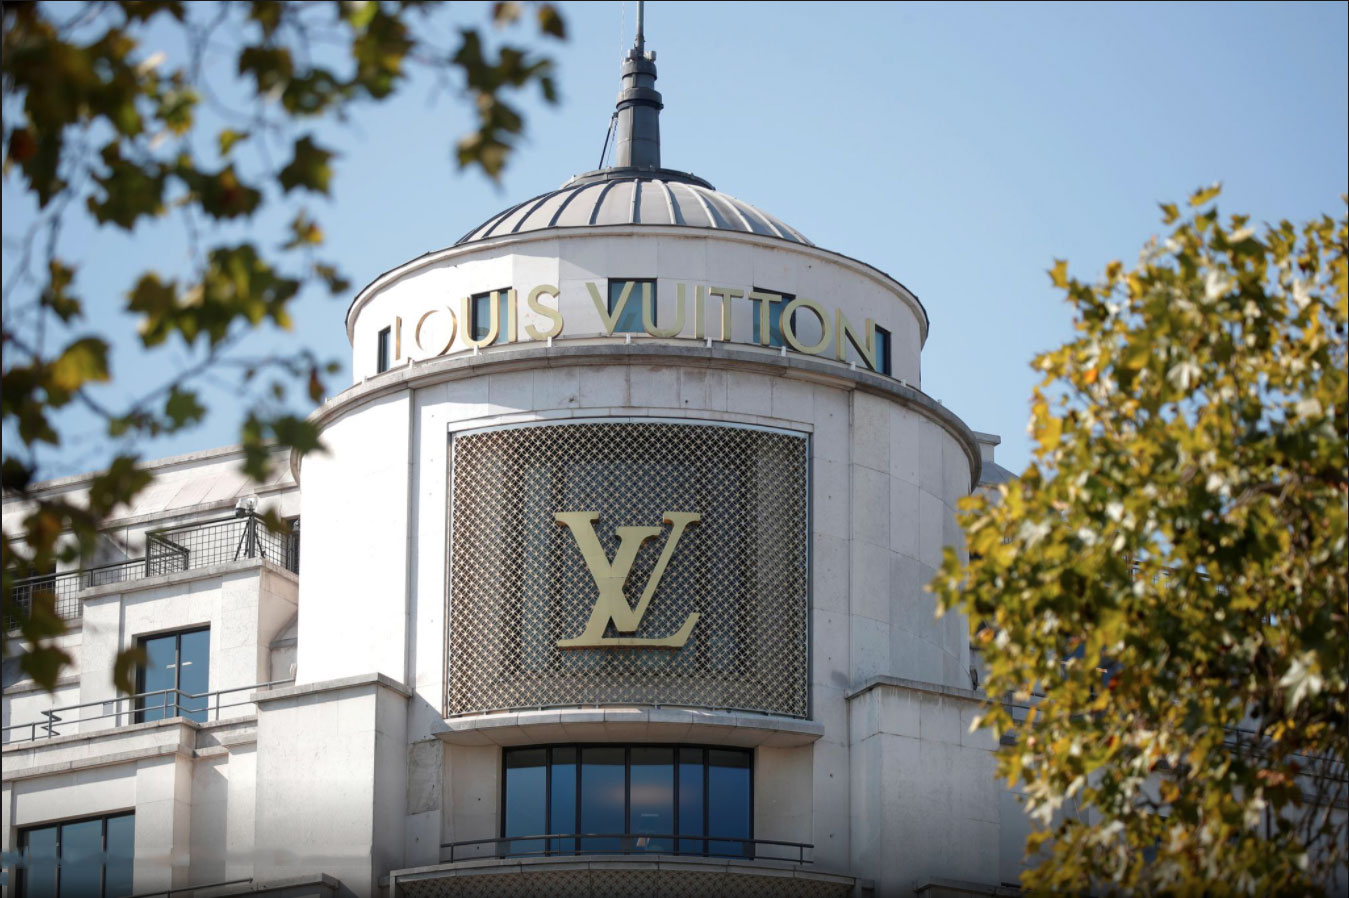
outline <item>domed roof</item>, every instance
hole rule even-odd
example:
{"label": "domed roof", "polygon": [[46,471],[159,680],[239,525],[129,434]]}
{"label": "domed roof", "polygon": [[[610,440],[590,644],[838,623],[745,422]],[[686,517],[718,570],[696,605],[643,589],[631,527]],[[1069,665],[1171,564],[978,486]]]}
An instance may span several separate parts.
{"label": "domed roof", "polygon": [[501,236],[555,228],[618,225],[671,225],[758,234],[806,245],[814,245],[798,231],[754,206],[715,190],[710,183],[691,175],[666,169],[627,167],[606,169],[575,177],[558,189],[532,198],[503,211],[460,238],[455,245]]}

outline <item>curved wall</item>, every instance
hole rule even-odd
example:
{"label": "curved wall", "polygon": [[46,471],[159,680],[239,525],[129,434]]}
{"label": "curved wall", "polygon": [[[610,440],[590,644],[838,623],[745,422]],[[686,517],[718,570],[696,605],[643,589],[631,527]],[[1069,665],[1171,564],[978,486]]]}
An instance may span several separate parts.
{"label": "curved wall", "polygon": [[[887,790],[960,789],[957,779],[984,777],[986,747],[964,747],[968,708],[942,696],[965,696],[971,683],[967,623],[959,613],[937,620],[925,589],[948,544],[964,551],[953,508],[978,476],[979,448],[964,423],[913,387],[846,361],[731,342],[588,335],[508,344],[413,361],[373,377],[361,366],[380,327],[428,298],[484,285],[556,281],[576,322],[595,310],[583,282],[609,273],[778,289],[805,288],[840,298],[846,316],[874,316],[895,335],[893,365],[915,383],[925,318],[898,286],[861,265],[805,247],[789,250],[753,237],[643,236],[553,237],[484,246],[390,276],[359,299],[350,322],[361,382],[316,413],[329,452],[303,460],[305,543],[300,591],[298,682],[314,683],[378,672],[409,686],[408,745],[443,742],[441,811],[408,817],[409,838],[426,845],[497,836],[501,745],[626,741],[755,746],[755,837],[813,843],[818,868],[869,877],[886,860],[875,850],[893,812],[871,802],[876,777],[887,776]],[[567,503],[568,478],[596,475],[640,496],[659,469],[635,467],[585,474],[586,453],[558,446],[575,464],[560,467],[535,454],[513,468],[480,467],[458,485],[453,462],[456,441],[513,428],[625,423],[786,433],[801,441],[809,511],[796,545],[805,555],[804,717],[800,705],[757,705],[726,691],[701,693],[678,678],[643,674],[679,667],[682,652],[729,637],[728,621],[747,620],[740,650],[773,635],[771,613],[757,619],[750,593],[729,589],[718,595],[734,613],[698,621],[685,646],[621,646],[622,663],[605,650],[559,644],[586,635],[606,564],[623,574],[618,527],[635,528],[625,539],[649,538],[619,594],[635,605],[675,527],[654,512],[712,513],[709,508],[637,508],[544,527],[558,513],[604,512],[598,499]],[[456,644],[471,654],[474,627],[496,657],[521,659],[534,684],[559,676],[556,692],[520,699],[519,669],[489,669],[477,694],[504,698],[456,703]],[[601,635],[607,639],[676,637],[697,605],[678,606],[680,593],[699,593],[676,573],[654,591],[649,614],[627,633],[612,614]],[[467,486],[494,504],[478,522],[480,535],[527,500],[542,502],[521,539],[458,541],[454,492]],[[907,715],[922,705],[930,758],[883,773]],[[536,576],[573,578],[554,598],[547,584],[526,596],[509,577],[532,551],[572,553]],[[667,559],[671,571],[698,557],[704,567],[717,562],[710,525]],[[936,704],[894,704],[885,690],[893,683],[919,683]],[[972,824],[952,823],[942,830],[964,845],[991,812],[971,797]],[[575,534],[590,522],[600,543],[598,561],[580,564]],[[479,592],[468,608],[456,605],[470,581]],[[749,502],[750,515],[782,513]],[[964,775],[950,766],[971,751]],[[691,676],[716,670],[690,662]]]}
{"label": "curved wall", "polygon": [[[817,248],[750,234],[706,232],[688,228],[651,226],[623,227],[612,226],[516,235],[449,249],[422,257],[383,275],[358,295],[348,315],[348,333],[353,346],[353,374],[357,381],[377,374],[377,338],[386,327],[390,330],[390,367],[416,360],[473,352],[464,318],[468,296],[513,287],[515,322],[500,321],[515,346],[544,341],[556,330],[555,340],[609,336],[603,313],[594,300],[590,285],[607,301],[606,279],[655,278],[654,328],[672,339],[755,345],[755,318],[763,316],[763,301],[748,295],[755,290],[798,297],[794,320],[799,344],[821,358],[838,359],[868,367],[853,340],[840,336],[842,314],[856,342],[866,347],[869,320],[890,333],[892,376],[917,387],[920,380],[919,352],[926,335],[927,318],[916,298],[893,279],[862,263]],[[717,288],[729,290],[729,330],[723,320],[723,297]],[[635,313],[642,297],[636,289],[629,298]],[[647,333],[636,333],[635,341],[659,339]],[[530,298],[537,287],[552,288]]]}

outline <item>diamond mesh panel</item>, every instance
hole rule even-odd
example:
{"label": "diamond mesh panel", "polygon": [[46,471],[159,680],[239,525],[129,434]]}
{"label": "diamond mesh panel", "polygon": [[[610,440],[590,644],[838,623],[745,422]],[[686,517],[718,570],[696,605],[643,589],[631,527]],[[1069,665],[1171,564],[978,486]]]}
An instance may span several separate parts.
{"label": "diamond mesh panel", "polygon": [[[534,426],[465,435],[453,440],[450,648],[447,664],[447,714],[533,707],[634,703],[737,709],[807,717],[807,448],[804,436],[712,425],[616,422]],[[642,544],[623,589],[634,609],[674,529],[661,523],[666,512],[698,512],[702,521],[684,529],[636,632],[619,634],[610,620],[605,637],[663,638],[676,633],[694,611],[700,616],[682,648],[559,648],[558,641],[581,637],[600,593],[571,527],[558,526],[555,512],[599,512],[593,528],[608,561],[616,562],[618,526],[661,526],[660,535]]]}

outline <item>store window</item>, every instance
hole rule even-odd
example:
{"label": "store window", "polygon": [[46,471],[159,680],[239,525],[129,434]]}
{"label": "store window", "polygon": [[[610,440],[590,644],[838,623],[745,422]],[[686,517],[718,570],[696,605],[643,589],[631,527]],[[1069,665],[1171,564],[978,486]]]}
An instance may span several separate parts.
{"label": "store window", "polygon": [[492,302],[494,296],[497,302],[496,317],[496,334],[492,344],[498,344],[506,342],[508,334],[508,311],[509,287],[472,295],[470,310],[472,340],[479,341],[486,339],[492,328]]}
{"label": "store window", "polygon": [[182,716],[200,723],[206,722],[209,681],[209,627],[141,638],[139,644],[145,653],[145,662],[138,672],[136,722],[147,722]]}
{"label": "store window", "polygon": [[127,813],[117,815],[28,828],[19,832],[20,863],[17,867],[17,895],[21,898],[121,898],[132,894],[134,847],[134,814]]}
{"label": "store window", "polygon": [[[781,297],[780,301],[770,302],[766,300],[759,300],[768,304],[769,313],[767,345],[775,348],[784,346],[781,321],[781,316],[785,307],[796,298],[794,294],[754,287],[753,292],[770,294],[774,296]],[[762,320],[757,302],[752,317],[752,342],[762,345],[766,344],[761,338]],[[795,334],[796,317],[794,312],[790,320]]]}
{"label": "store window", "polygon": [[730,857],[752,857],[752,757],[748,750],[693,746],[604,744],[519,748],[504,751],[503,834],[506,853],[513,855],[563,855],[597,853],[651,853]]}
{"label": "store window", "polygon": [[[652,324],[658,324],[658,312],[656,296],[656,281],[652,279],[608,279],[608,311],[611,317],[622,303],[622,309],[615,322],[614,333],[643,333],[643,307],[646,297],[650,297]],[[626,292],[627,299],[623,300]]]}

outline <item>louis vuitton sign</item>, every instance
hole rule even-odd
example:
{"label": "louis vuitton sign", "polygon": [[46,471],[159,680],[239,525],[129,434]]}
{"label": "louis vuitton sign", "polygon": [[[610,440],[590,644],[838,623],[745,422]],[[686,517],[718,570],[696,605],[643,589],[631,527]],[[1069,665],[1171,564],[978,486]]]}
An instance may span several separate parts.
{"label": "louis vuitton sign", "polygon": [[487,430],[453,437],[451,455],[450,614],[446,712],[456,714],[508,709],[623,703],[729,708],[802,716],[807,715],[807,442],[804,435],[771,430],[668,421],[587,421]]}
{"label": "louis vuitton sign", "polygon": [[[777,346],[795,352],[847,361],[852,358],[873,371],[888,371],[889,332],[868,318],[856,324],[841,311],[809,298],[740,287],[677,283],[663,308],[670,321],[658,320],[657,296],[652,281],[585,281],[583,295],[567,296],[555,285],[541,285],[525,290],[508,289],[494,290],[428,306],[409,317],[394,316],[390,324],[393,360],[427,358],[504,343],[540,342],[568,336],[629,336],[635,333],[658,338],[729,341]],[[745,327],[741,309],[748,311],[749,327]]]}

